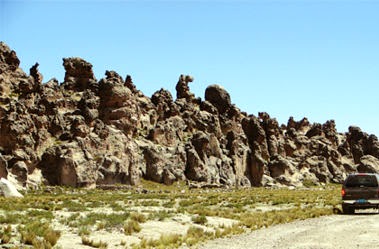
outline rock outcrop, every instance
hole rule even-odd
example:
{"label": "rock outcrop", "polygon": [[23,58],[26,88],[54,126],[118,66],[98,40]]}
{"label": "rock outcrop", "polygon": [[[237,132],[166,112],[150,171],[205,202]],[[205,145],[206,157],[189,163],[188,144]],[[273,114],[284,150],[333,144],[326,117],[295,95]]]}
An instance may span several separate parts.
{"label": "rock outcrop", "polygon": [[12,179],[22,186],[39,184],[62,185],[77,187],[93,187],[104,184],[137,184],[143,178],[166,184],[184,180],[198,184],[221,186],[301,186],[305,183],[317,184],[342,181],[350,172],[379,172],[379,141],[375,135],[370,135],[353,126],[345,133],[338,133],[333,120],[312,124],[306,118],[297,121],[290,117],[287,124],[280,124],[266,112],[259,112],[257,116],[244,113],[235,106],[229,93],[220,85],[211,85],[205,89],[205,99],[198,98],[190,91],[189,84],[194,81],[193,76],[181,75],[176,86],[176,99],[165,89],[157,90],[150,99],[137,89],[129,75],[124,79],[114,71],[105,71],[105,77],[98,81],[94,76],[91,63],[79,58],[65,58],[62,63],[66,71],[64,81],[60,83],[54,78],[44,83],[42,75],[38,70],[38,63],[32,66],[28,75],[19,68],[20,62],[15,52],[4,43],[0,44],[0,177]]}

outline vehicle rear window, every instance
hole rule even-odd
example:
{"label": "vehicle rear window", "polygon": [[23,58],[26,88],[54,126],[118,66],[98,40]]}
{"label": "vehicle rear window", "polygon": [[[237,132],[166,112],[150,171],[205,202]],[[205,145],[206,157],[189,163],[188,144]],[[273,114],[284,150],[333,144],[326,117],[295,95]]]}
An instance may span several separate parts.
{"label": "vehicle rear window", "polygon": [[373,175],[354,175],[347,178],[345,185],[347,187],[378,187],[378,183],[376,177]]}

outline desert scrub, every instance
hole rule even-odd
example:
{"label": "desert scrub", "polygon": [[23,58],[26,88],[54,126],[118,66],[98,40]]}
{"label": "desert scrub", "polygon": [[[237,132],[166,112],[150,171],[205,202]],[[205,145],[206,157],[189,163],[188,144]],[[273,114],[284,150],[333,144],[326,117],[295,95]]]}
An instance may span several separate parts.
{"label": "desert scrub", "polygon": [[89,236],[91,233],[90,228],[87,226],[81,226],[83,227],[79,227],[78,230],[78,235],[82,237],[85,236]]}
{"label": "desert scrub", "polygon": [[244,232],[246,232],[245,231],[244,227],[237,223],[227,227],[222,226],[222,227],[216,229],[215,232],[215,237],[218,238],[227,236],[232,235],[240,234]]}
{"label": "desert scrub", "polygon": [[116,213],[111,213],[109,214],[92,212],[87,214],[86,213],[85,217],[79,219],[75,226],[77,226],[81,227],[82,226],[96,226],[94,225],[104,223],[102,228],[110,229],[116,227],[121,227],[124,222],[128,219],[130,215],[128,212]]}
{"label": "desert scrub", "polygon": [[21,223],[23,217],[15,213],[4,213],[6,214],[0,215],[0,224],[14,224]]}
{"label": "desert scrub", "polygon": [[11,212],[9,211],[2,215],[0,215],[0,224],[19,224],[26,225],[35,222],[50,222],[53,218],[53,214],[49,211],[39,210],[35,210],[31,209],[25,212]]}
{"label": "desert scrub", "polygon": [[162,207],[169,208],[174,208],[174,207],[176,203],[175,199],[170,199],[170,200],[162,204]]}
{"label": "desert scrub", "polygon": [[61,232],[59,231],[54,230],[50,228],[51,229],[46,230],[43,236],[44,240],[50,244],[52,246],[54,246],[58,241],[61,235]]}
{"label": "desert scrub", "polygon": [[81,217],[80,213],[72,213],[70,216],[66,217],[61,217],[60,219],[60,223],[61,223],[65,225],[67,225],[71,227],[78,227],[80,218]]}
{"label": "desert scrub", "polygon": [[137,201],[136,204],[140,206],[147,207],[157,207],[161,206],[161,202],[157,200],[143,200],[141,201]]}
{"label": "desert scrub", "polygon": [[85,236],[83,236],[81,237],[82,241],[82,244],[88,246],[95,248],[105,249],[108,248],[108,244],[100,240],[96,241],[89,238]]}
{"label": "desert scrub", "polygon": [[206,201],[205,203],[205,198],[201,197],[193,197],[195,198],[190,198],[179,201],[179,206],[182,207],[186,207],[193,206],[198,204],[199,205],[207,205]]}
{"label": "desert scrub", "polygon": [[130,214],[130,219],[135,221],[139,223],[143,223],[146,222],[146,218],[145,215],[144,215],[140,213],[134,212]]}
{"label": "desert scrub", "polygon": [[120,203],[122,202],[115,202],[117,201],[109,203],[109,205],[108,205],[112,210],[116,212],[119,211],[123,211],[125,210],[125,206],[124,202]]}
{"label": "desert scrub", "polygon": [[206,240],[215,238],[215,234],[212,232],[207,232],[203,230],[205,229],[195,226],[191,226],[187,231],[186,235],[184,236],[183,241],[186,245],[191,246],[192,246]]}
{"label": "desert scrub", "polygon": [[166,211],[164,210],[160,210],[162,211],[153,212],[149,214],[148,219],[150,220],[154,220],[163,221],[163,220],[171,218],[173,216],[172,212]]}
{"label": "desert scrub", "polygon": [[61,236],[61,232],[59,231],[53,230],[48,223],[32,222],[28,224],[23,226],[19,226],[18,229],[20,233],[21,237],[21,242],[28,245],[32,245],[36,247],[37,248],[46,248],[44,247],[38,247],[37,245],[51,246],[51,247],[55,245],[60,237]]}
{"label": "desert scrub", "polygon": [[324,215],[331,215],[334,211],[330,208],[314,208],[306,209],[298,208],[294,208],[289,210],[279,210],[264,212],[260,212],[249,214],[242,214],[240,224],[244,226],[253,230],[259,229],[265,227],[277,224],[286,223],[296,220],[301,220],[309,218],[315,218]]}
{"label": "desert scrub", "polygon": [[141,227],[139,223],[137,221],[133,220],[130,220],[126,222],[124,226],[124,232],[126,235],[130,235],[134,233],[139,232],[141,231]]}
{"label": "desert scrub", "polygon": [[205,215],[195,215],[197,216],[193,216],[191,220],[196,224],[200,224],[203,225],[207,223],[207,219]]}
{"label": "desert scrub", "polygon": [[32,209],[27,211],[27,216],[32,217],[34,217],[36,219],[49,221],[53,219],[54,217],[53,213],[50,211],[44,210],[40,210]]}
{"label": "desert scrub", "polygon": [[[331,214],[334,207],[340,207],[340,185],[330,185],[299,189],[273,189],[259,188],[237,189],[190,189],[181,182],[166,186],[143,180],[142,186],[113,190],[88,189],[57,187],[46,187],[33,191],[28,191],[23,199],[6,199],[0,196],[0,231],[12,224],[13,230],[10,238],[4,237],[4,231],[2,240],[10,240],[9,244],[18,246],[17,242],[21,240],[21,231],[24,243],[19,245],[22,247],[27,243],[38,248],[49,248],[47,244],[53,244],[54,240],[47,237],[59,237],[59,234],[48,235],[37,231],[41,227],[58,222],[63,225],[69,225],[80,236],[89,239],[90,233],[98,229],[110,231],[116,233],[120,231],[128,235],[141,231],[141,223],[147,220],[161,221],[166,220],[172,221],[177,215],[189,218],[177,221],[187,225],[196,224],[184,235],[166,234],[162,231],[162,236],[157,240],[141,237],[141,243],[133,247],[138,248],[174,248],[186,243],[189,246],[205,240],[236,234],[276,224]],[[212,216],[233,219],[233,225],[214,227],[207,222]],[[93,241],[92,247],[100,241]],[[27,229],[32,224],[40,224]],[[18,224],[19,233],[15,230]]]}
{"label": "desert scrub", "polygon": [[6,244],[10,242],[12,235],[12,229],[11,225],[7,225],[9,226],[3,227],[0,231],[0,244]]}
{"label": "desert scrub", "polygon": [[141,187],[142,187],[147,190],[154,191],[155,191],[158,189],[165,193],[176,192],[180,192],[188,190],[188,187],[185,181],[177,181],[175,182],[171,185],[166,185],[143,179],[141,179]]}
{"label": "desert scrub", "polygon": [[159,239],[142,239],[140,243],[132,246],[133,249],[150,248],[166,249],[167,248],[177,248],[184,243],[188,246],[192,246],[208,239],[215,238],[215,233],[209,232],[205,232],[202,228],[195,226],[191,226],[187,231],[186,235],[172,234],[162,234]]}
{"label": "desert scrub", "polygon": [[136,245],[132,245],[132,248],[135,249],[154,248],[161,249],[177,248],[182,244],[183,240],[183,236],[181,236],[177,234],[162,234],[159,239],[142,239],[140,243]]}
{"label": "desert scrub", "polygon": [[62,203],[64,211],[75,212],[83,212],[88,210],[87,206],[85,205],[83,205],[83,201],[74,199],[72,200],[65,200],[63,204]]}

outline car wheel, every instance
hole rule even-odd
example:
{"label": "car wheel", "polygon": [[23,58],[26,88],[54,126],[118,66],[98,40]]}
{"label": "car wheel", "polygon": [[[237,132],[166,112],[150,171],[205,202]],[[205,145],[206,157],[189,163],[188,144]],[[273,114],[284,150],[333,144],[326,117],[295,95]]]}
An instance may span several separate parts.
{"label": "car wheel", "polygon": [[344,215],[345,214],[354,214],[355,212],[355,211],[354,207],[349,206],[347,205],[343,205],[342,207]]}

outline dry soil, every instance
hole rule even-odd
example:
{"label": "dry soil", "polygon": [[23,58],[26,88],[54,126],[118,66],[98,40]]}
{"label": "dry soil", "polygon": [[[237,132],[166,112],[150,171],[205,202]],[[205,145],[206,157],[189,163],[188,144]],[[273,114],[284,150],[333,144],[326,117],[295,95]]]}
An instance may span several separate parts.
{"label": "dry soil", "polygon": [[375,249],[379,249],[379,214],[372,212],[359,213],[354,215],[335,215],[299,221],[275,226],[228,238],[218,239],[211,241],[199,246],[200,249],[274,249],[347,249],[345,248],[353,249],[364,248]]}

